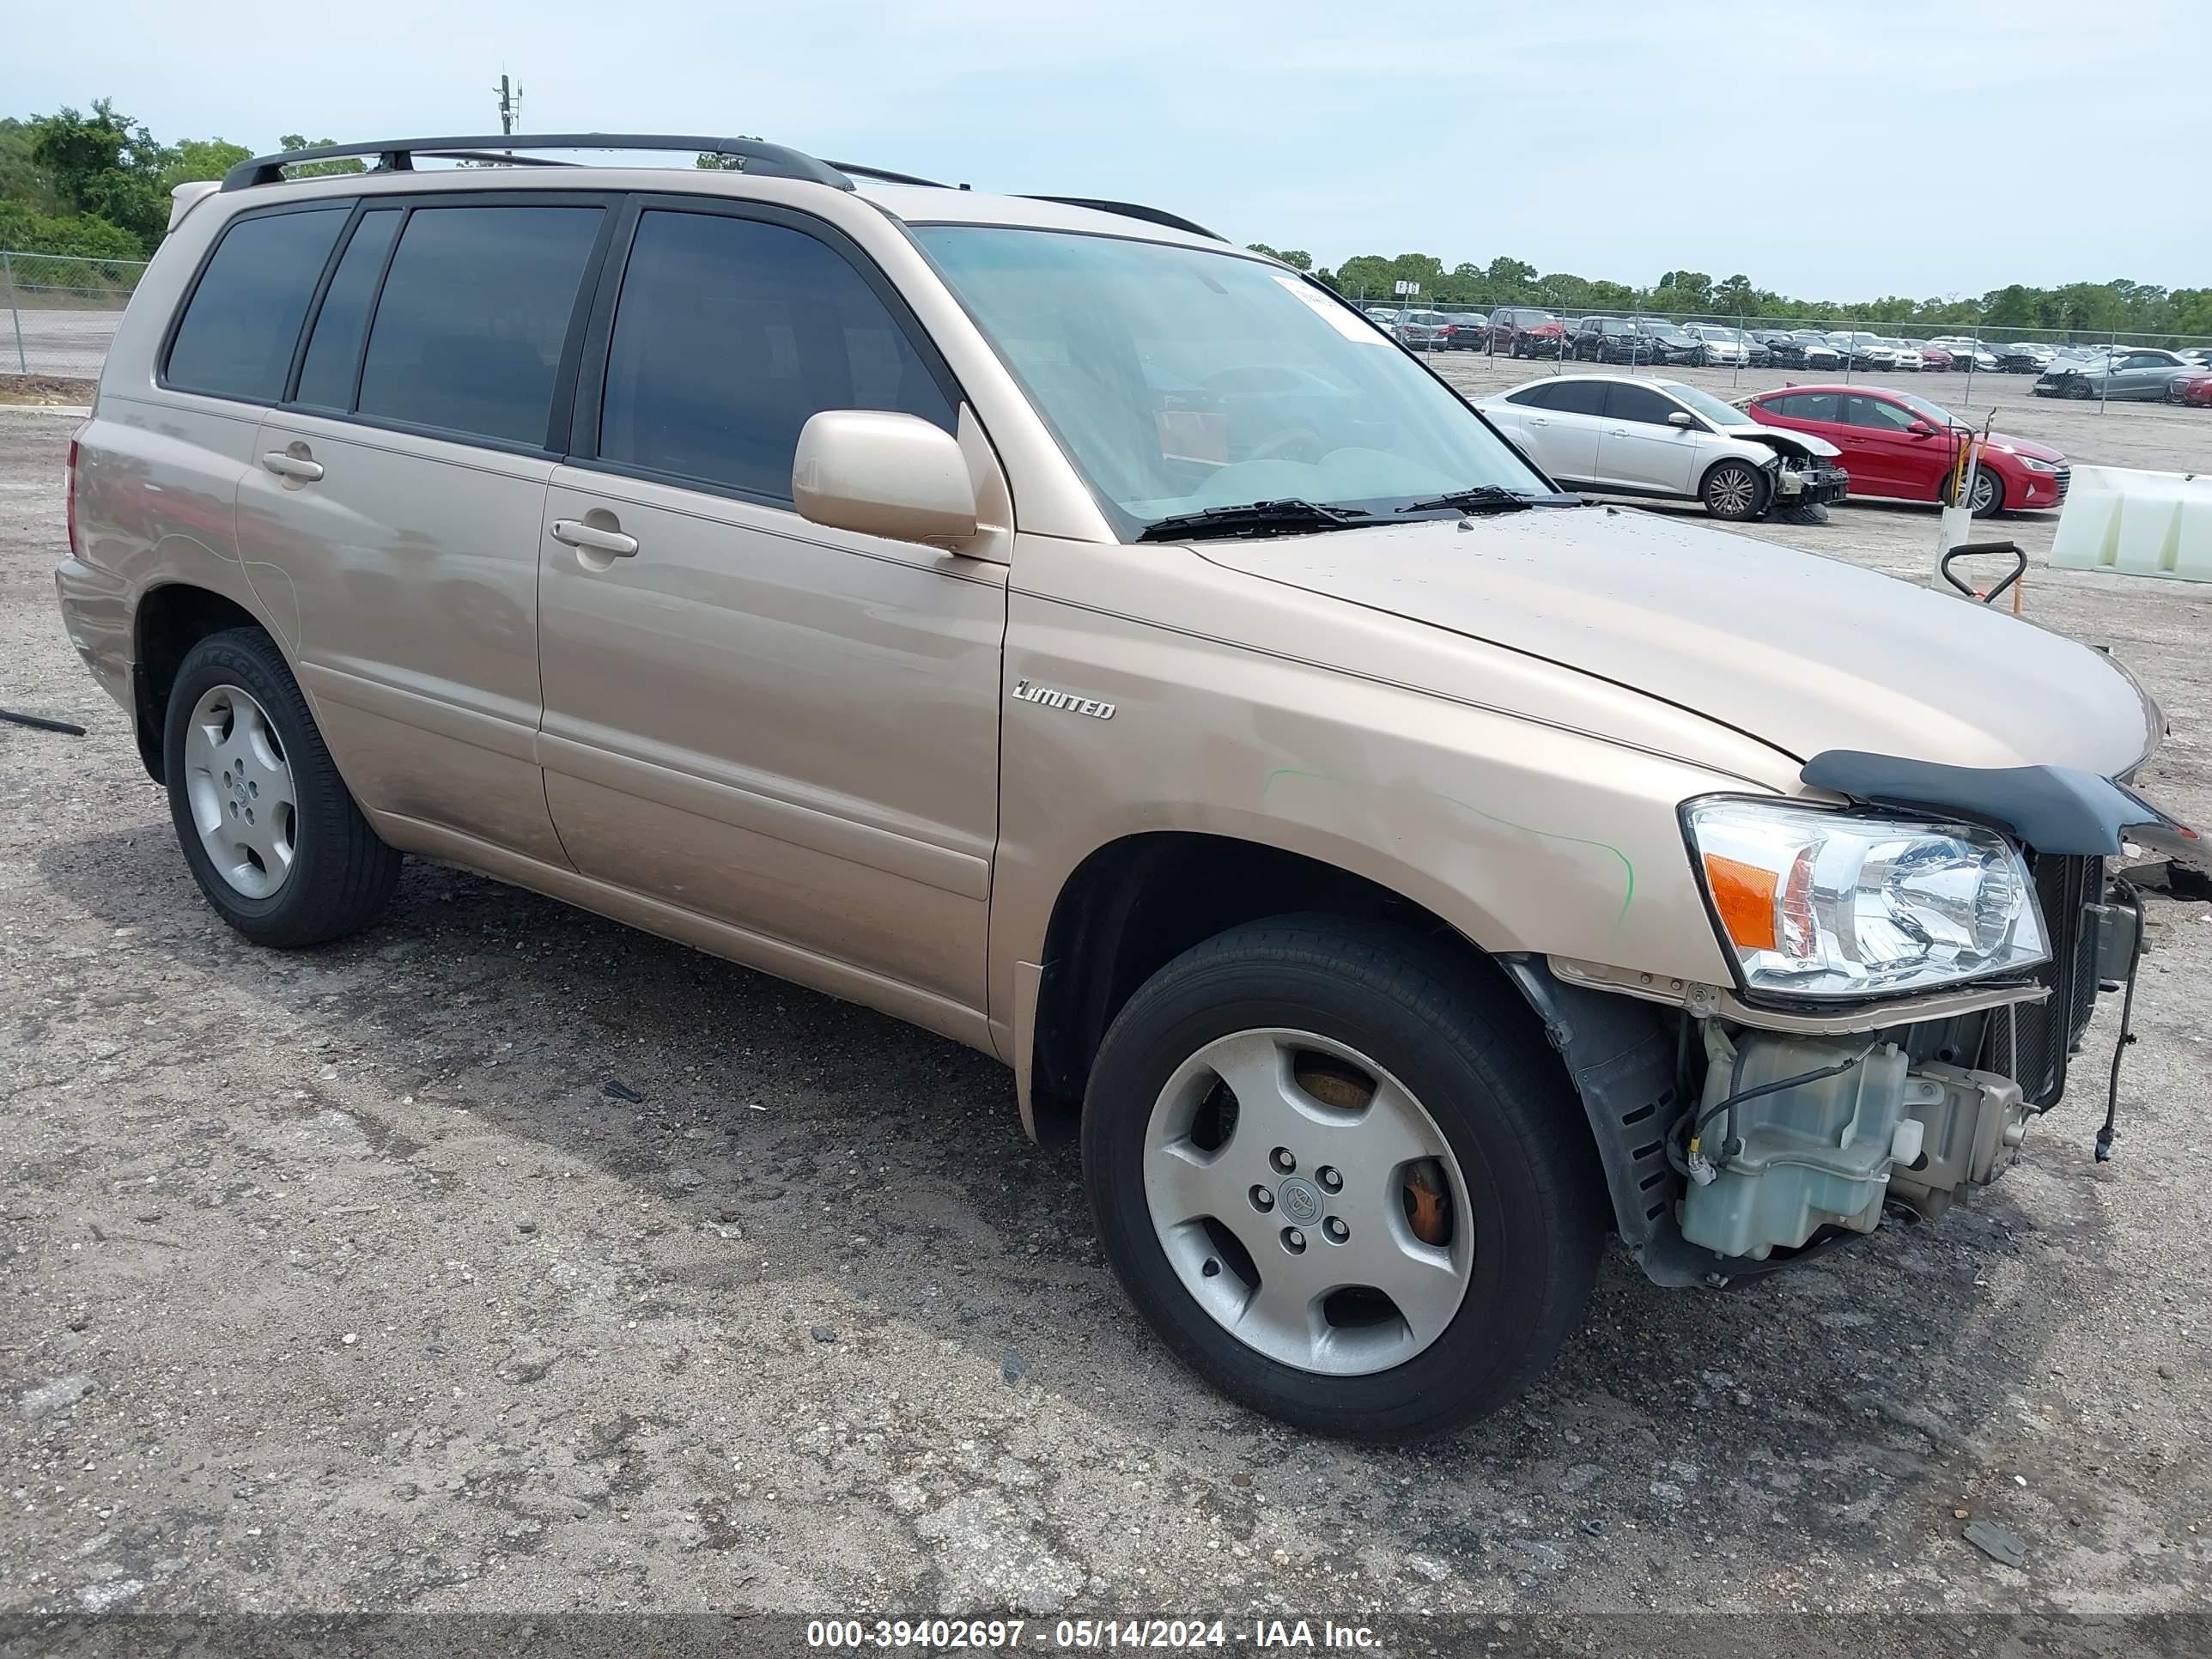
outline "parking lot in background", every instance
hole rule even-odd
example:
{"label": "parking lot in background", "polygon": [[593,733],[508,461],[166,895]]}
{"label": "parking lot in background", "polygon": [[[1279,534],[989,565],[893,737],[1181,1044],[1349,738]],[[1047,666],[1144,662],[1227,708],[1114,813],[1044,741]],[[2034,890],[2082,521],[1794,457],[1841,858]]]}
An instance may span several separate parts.
{"label": "parking lot in background", "polygon": [[[2212,1581],[2212,1433],[2202,1361],[2212,1319],[2212,1109],[2203,988],[2212,976],[2212,906],[2155,899],[2112,1164],[2090,1158],[2118,1000],[2106,999],[2068,1096],[2002,1180],[1931,1227],[1894,1226],[1834,1256],[1724,1295],[1661,1291],[1616,1261],[1556,1369],[1500,1416],[1439,1447],[1372,1451],[1306,1438],[1223,1404],[1166,1357],[1125,1304],[1092,1240],[1073,1154],[1024,1141],[1005,1071],[923,1032],[470,875],[412,861],[388,922],[352,943],[296,955],[247,947],[201,902],[126,730],[62,637],[50,573],[62,550],[64,416],[0,410],[0,704],[83,723],[82,739],[0,725],[0,1115],[7,1295],[0,1299],[0,1601],[16,1607],[696,1609],[1328,1612],[1698,1609],[2158,1610],[2203,1606]],[[2193,822],[2212,821],[2212,589],[2046,568],[2053,520],[2009,514],[1981,527],[2028,550],[2027,617],[2114,652],[2164,704],[2176,732],[2142,781]],[[2033,400],[2017,377],[1921,376],[1910,389],[2089,463],[2197,471],[2212,459],[2212,413]],[[1851,501],[1820,526],[1750,525],[1742,532],[1925,582],[1935,562],[1934,507]],[[1437,369],[1470,394],[1504,389],[1553,366],[1443,354]],[[1680,375],[1727,398],[1816,374],[1706,370]],[[1962,1540],[1970,1516],[2018,1535],[2027,1563],[2002,1567]]]}
{"label": "parking lot in background", "polygon": [[[1553,374],[1624,375],[1681,381],[1731,403],[1784,386],[1848,384],[1902,390],[1936,403],[1978,428],[1993,411],[1996,430],[2051,444],[2064,451],[2070,463],[2183,471],[2212,469],[2212,410],[2155,402],[2087,403],[2032,395],[2034,376],[1974,374],[1924,372],[1897,374],[1776,368],[1629,368],[1570,361],[1515,359],[1464,351],[1423,352],[1422,359],[1471,399],[1492,396]],[[2017,514],[1997,520],[2008,532],[2036,532],[2039,516]],[[1933,548],[1932,516],[1927,538]]]}

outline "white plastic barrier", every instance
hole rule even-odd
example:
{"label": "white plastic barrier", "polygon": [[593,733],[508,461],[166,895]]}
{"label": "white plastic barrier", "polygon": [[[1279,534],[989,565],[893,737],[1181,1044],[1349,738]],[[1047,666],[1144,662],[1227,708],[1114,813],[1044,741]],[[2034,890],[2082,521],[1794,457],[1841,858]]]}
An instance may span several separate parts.
{"label": "white plastic barrier", "polygon": [[2075,468],[2049,562],[2055,568],[2110,570],[2119,574],[2212,582],[2212,475],[2170,473],[2084,465]]}

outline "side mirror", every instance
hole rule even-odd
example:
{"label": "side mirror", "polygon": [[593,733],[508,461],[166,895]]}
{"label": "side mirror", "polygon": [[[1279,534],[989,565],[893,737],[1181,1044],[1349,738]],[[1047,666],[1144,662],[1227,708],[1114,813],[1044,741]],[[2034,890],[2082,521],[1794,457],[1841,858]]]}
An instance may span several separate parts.
{"label": "side mirror", "polygon": [[954,436],[915,416],[886,411],[842,410],[820,411],[808,419],[799,434],[793,467],[793,504],[806,520],[831,527],[906,541],[937,544],[964,542],[976,534],[978,507],[966,461]]}
{"label": "side mirror", "polygon": [[1677,410],[1668,414],[1667,420],[1670,426],[1682,429],[1692,429],[1695,424],[1694,417],[1686,411]]}
{"label": "side mirror", "polygon": [[1932,434],[1933,428],[1923,422],[1916,421],[1908,424],[1905,429],[1909,434],[1917,437],[1926,437]]}

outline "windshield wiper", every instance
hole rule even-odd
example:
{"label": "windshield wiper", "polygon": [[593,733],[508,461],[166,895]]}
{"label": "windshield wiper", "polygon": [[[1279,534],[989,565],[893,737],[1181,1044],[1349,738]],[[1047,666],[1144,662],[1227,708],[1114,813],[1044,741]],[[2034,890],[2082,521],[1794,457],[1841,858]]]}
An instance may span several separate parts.
{"label": "windshield wiper", "polygon": [[1400,514],[1455,509],[1466,514],[1519,511],[1540,506],[1555,507],[1583,506],[1581,496],[1564,494],[1534,495],[1496,485],[1481,485],[1409,503],[1395,510]]}
{"label": "windshield wiper", "polygon": [[1259,536],[1346,528],[1370,516],[1364,509],[1321,504],[1297,498],[1285,498],[1213,508],[1168,516],[1149,524],[1139,535],[1139,541],[1180,540],[1204,537]]}

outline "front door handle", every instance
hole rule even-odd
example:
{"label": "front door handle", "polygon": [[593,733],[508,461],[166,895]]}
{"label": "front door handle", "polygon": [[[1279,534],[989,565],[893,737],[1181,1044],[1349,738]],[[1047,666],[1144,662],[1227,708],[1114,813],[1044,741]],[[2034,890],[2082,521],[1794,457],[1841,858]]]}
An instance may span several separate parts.
{"label": "front door handle", "polygon": [[580,520],[564,519],[553,520],[550,532],[554,538],[568,545],[596,552],[610,557],[630,557],[638,553],[639,543],[635,538],[618,531],[603,529]]}
{"label": "front door handle", "polygon": [[319,481],[325,476],[325,468],[321,464],[305,456],[280,451],[264,453],[261,462],[268,471],[287,478],[305,482]]}

